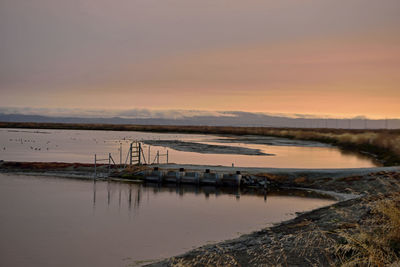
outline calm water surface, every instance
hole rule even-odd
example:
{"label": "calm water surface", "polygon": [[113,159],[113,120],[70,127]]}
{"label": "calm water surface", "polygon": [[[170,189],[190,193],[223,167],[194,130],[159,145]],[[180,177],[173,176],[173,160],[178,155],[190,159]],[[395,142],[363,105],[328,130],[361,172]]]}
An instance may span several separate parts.
{"label": "calm water surface", "polygon": [[[235,142],[220,142],[221,137],[210,135],[131,132],[105,131],[61,130],[7,129],[0,129],[0,159],[16,161],[50,161],[92,163],[94,159],[94,153],[105,159],[110,152],[116,162],[125,162],[130,140],[176,140],[187,142],[240,147],[255,149],[268,154],[274,154],[274,156],[258,155],[218,154],[207,154],[199,149],[187,152],[159,146],[151,146],[150,162],[153,162],[157,151],[164,155],[168,149],[170,162],[185,164],[198,164],[231,166],[232,162],[235,166],[246,167],[308,168],[352,168],[377,166],[370,159],[356,154],[344,153],[337,148],[315,143],[315,145],[300,141],[293,145],[276,145],[254,144]],[[143,145],[146,159],[148,157],[149,145]],[[166,158],[162,157],[160,163],[165,162]],[[122,156],[118,149],[122,146]]]}
{"label": "calm water surface", "polygon": [[244,191],[225,191],[211,187],[160,188],[156,186],[110,182],[99,182],[48,177],[7,175],[0,173],[0,266],[128,266],[141,260],[158,259],[182,253],[194,247],[238,236],[283,220],[293,218],[296,212],[309,210],[334,203],[334,200],[311,197],[303,193],[286,192],[264,195],[260,193]]}

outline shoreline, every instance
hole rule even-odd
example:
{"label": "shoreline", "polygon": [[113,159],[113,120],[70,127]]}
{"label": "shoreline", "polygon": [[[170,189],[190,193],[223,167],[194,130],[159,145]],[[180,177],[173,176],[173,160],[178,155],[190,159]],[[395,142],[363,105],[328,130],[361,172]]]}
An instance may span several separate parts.
{"label": "shoreline", "polygon": [[[93,130],[116,131],[136,131],[147,132],[170,133],[199,134],[205,134],[229,136],[244,136],[246,135],[280,137],[292,140],[298,140],[318,142],[331,145],[337,147],[341,150],[360,154],[368,157],[380,165],[387,166],[400,165],[400,152],[399,148],[396,144],[396,140],[400,140],[400,129],[343,129],[321,128],[282,128],[260,127],[242,127],[220,126],[209,126],[145,125],[117,124],[90,124],[68,123],[43,123],[21,122],[0,122],[0,128],[27,129],[43,129],[66,130]],[[382,142],[389,139],[390,143]]]}
{"label": "shoreline", "polygon": [[[107,179],[109,174],[111,179],[118,179],[132,181],[141,176],[143,171],[157,168],[164,171],[176,171],[182,168],[186,171],[203,173],[206,170],[223,174],[240,172],[245,176],[250,176],[261,181],[265,178],[270,182],[280,186],[299,187],[299,188],[318,189],[324,190],[324,186],[334,186],[338,180],[348,177],[359,177],[378,172],[400,172],[400,166],[384,167],[343,168],[282,168],[260,167],[237,167],[213,165],[180,164],[170,163],[168,164],[156,164],[135,166],[131,168],[129,166],[125,169],[117,165],[112,167],[109,173],[108,164],[97,164],[97,169],[98,179]],[[94,164],[90,163],[50,162],[31,162],[9,161],[0,160],[0,172],[6,172],[36,175],[34,174],[54,175],[60,177],[80,177],[86,179],[93,179],[94,175]],[[129,174],[126,178],[123,176]]]}
{"label": "shoreline", "polygon": [[[354,231],[366,225],[371,217],[371,207],[379,200],[379,196],[384,196],[399,190],[398,184],[400,180],[400,167],[391,167],[348,171],[342,170],[336,173],[336,177],[326,177],[331,171],[312,170],[307,177],[307,170],[297,170],[300,177],[292,173],[292,176],[275,176],[280,182],[281,186],[292,189],[298,188],[323,192],[329,191],[341,199],[335,204],[299,214],[295,218],[230,240],[226,240],[215,244],[209,244],[189,251],[180,255],[147,265],[155,267],[164,266],[308,266],[329,266],[341,264],[343,259],[339,258],[335,252],[335,247],[341,240],[340,231]],[[280,170],[280,174],[284,173],[288,174],[291,170]]]}
{"label": "shoreline", "polygon": [[[339,201],[329,206],[298,214],[295,218],[230,240],[225,240],[218,243],[205,245],[180,255],[161,260],[147,261],[150,266],[237,266],[284,265],[291,266],[316,265],[329,265],[341,263],[339,259],[332,249],[333,244],[339,240],[338,231],[345,230],[353,231],[360,225],[364,225],[371,214],[371,207],[377,200],[379,196],[384,196],[399,190],[398,185],[400,181],[400,166],[388,167],[345,169],[289,169],[267,168],[245,168],[216,166],[184,165],[188,169],[200,169],[209,168],[220,171],[230,171],[238,169],[247,174],[262,177],[282,189],[293,189],[310,190],[315,192],[333,196]],[[67,163],[30,163],[14,162],[12,167],[7,167],[7,162],[2,161],[0,165],[0,172],[5,173],[31,174],[63,177],[68,178],[91,179],[91,164]],[[182,167],[182,165],[169,164],[171,165],[159,165],[160,168],[173,169]],[[106,166],[100,167],[101,172],[106,172]]]}

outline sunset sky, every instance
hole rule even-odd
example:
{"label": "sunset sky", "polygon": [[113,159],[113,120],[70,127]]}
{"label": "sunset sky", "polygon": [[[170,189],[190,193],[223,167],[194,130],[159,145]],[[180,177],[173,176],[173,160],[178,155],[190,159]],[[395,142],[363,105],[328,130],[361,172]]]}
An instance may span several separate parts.
{"label": "sunset sky", "polygon": [[218,111],[229,110],[274,113],[298,113],[344,117],[362,115],[372,118],[400,118],[400,0],[297,0],[197,0],[37,0],[33,1],[13,0],[0,0],[0,107],[107,109],[170,109]]}

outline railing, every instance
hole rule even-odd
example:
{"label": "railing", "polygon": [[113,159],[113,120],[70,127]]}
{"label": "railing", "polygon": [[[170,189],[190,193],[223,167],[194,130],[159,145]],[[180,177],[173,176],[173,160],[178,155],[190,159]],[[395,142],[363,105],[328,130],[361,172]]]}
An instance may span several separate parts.
{"label": "railing", "polygon": [[[169,164],[169,153],[166,149],[166,153],[162,153],[158,150],[152,162],[151,159],[151,145],[148,146],[148,156],[146,160],[144,149],[141,142],[134,141],[130,143],[129,149],[124,163],[122,165],[122,144],[118,149],[120,157],[120,162],[119,166],[125,169],[129,166],[147,164],[149,165],[154,164],[158,164],[165,159],[164,163]],[[94,178],[97,179],[97,171],[98,163],[104,162],[108,162],[108,175],[110,175],[112,165],[117,165],[112,156],[109,152],[107,158],[97,158],[97,154],[94,155]]]}
{"label": "railing", "polygon": [[155,157],[152,163],[153,164],[155,163],[160,164],[160,157],[166,157],[166,164],[168,164],[169,158],[168,149],[165,154],[160,154],[160,153],[158,150]]}
{"label": "railing", "polygon": [[102,162],[107,162],[108,160],[108,175],[110,174],[111,170],[111,161],[115,167],[116,164],[111,154],[112,153],[108,153],[108,158],[97,158],[97,154],[94,155],[94,179],[97,179],[97,163]]}

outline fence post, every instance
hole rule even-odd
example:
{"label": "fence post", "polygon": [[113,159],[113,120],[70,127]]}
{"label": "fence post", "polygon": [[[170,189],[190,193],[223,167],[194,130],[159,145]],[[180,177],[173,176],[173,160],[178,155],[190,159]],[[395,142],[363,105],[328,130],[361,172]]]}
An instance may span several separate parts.
{"label": "fence post", "polygon": [[130,149],[129,153],[130,157],[130,166],[132,166],[132,145],[133,143],[130,144]]}
{"label": "fence post", "polygon": [[141,165],[141,151],[142,153],[141,148],[141,144],[139,141],[138,146],[138,152],[137,150],[138,154],[138,165]]}
{"label": "fence post", "polygon": [[157,151],[157,164],[159,164],[159,151]]}
{"label": "fence post", "polygon": [[150,152],[150,146],[149,144],[148,155],[148,157],[149,165],[152,163],[149,161],[151,161]]}
{"label": "fence post", "polygon": [[148,164],[148,161],[151,159],[146,159],[145,157],[144,150],[145,149],[141,148],[141,155],[143,159],[144,164]]}

